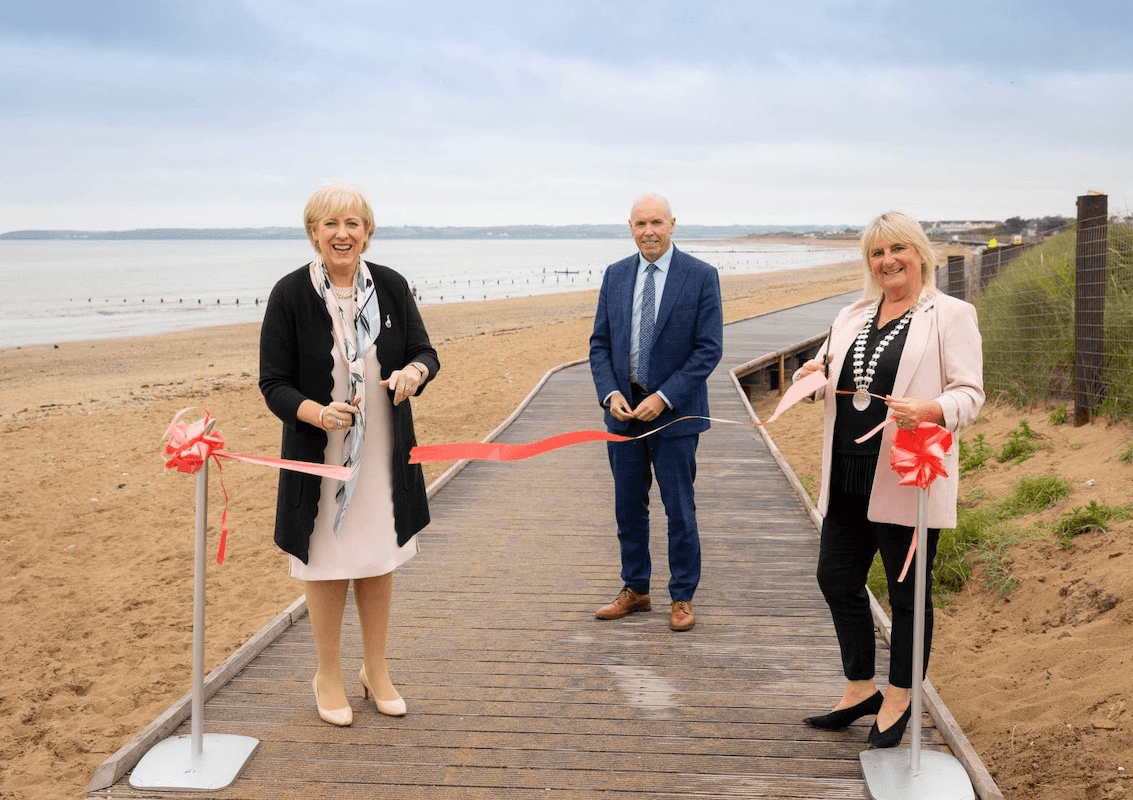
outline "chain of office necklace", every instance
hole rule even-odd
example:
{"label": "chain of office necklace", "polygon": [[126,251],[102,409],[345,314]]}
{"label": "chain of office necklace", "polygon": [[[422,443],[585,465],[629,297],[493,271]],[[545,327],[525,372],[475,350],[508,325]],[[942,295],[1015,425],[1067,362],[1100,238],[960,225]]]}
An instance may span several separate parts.
{"label": "chain of office necklace", "polygon": [[868,390],[872,383],[877,364],[882,353],[892,340],[903,330],[922,301],[918,300],[901,318],[898,324],[877,344],[863,373],[865,344],[874,320],[880,308],[881,301],[870,311],[865,324],[857,336],[853,350],[853,378],[856,388],[852,400],[853,407],[858,411],[866,411],[872,400],[872,396]]}

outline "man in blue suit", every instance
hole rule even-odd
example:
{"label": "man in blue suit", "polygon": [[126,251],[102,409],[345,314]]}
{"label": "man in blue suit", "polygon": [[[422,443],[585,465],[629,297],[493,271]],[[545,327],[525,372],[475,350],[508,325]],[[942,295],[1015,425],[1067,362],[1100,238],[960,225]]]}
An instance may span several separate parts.
{"label": "man in blue suit", "polygon": [[596,611],[599,619],[615,619],[650,609],[649,490],[655,473],[668,520],[671,610],[669,627],[680,632],[694,627],[695,617],[691,602],[700,578],[701,558],[694,499],[695,453],[700,433],[709,428],[706,379],[721,359],[723,332],[719,277],[714,267],[675,248],[670,241],[675,224],[667,199],[648,193],[635,201],[628,224],[640,253],[610,265],[604,275],[590,345],[590,363],[600,405],[606,409],[605,422],[610,432],[633,437],[686,416],[691,416],[641,440],[607,444],[615,487],[615,507],[624,587],[613,602]]}

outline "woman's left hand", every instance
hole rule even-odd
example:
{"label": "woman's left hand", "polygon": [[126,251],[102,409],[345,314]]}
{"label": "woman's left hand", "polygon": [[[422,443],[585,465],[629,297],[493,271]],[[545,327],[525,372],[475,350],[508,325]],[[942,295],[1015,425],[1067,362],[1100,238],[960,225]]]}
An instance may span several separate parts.
{"label": "woman's left hand", "polygon": [[909,397],[897,397],[887,396],[886,401],[899,428],[911,429],[916,427],[919,423],[925,421],[942,424],[944,420],[941,406],[935,401],[927,401]]}
{"label": "woman's left hand", "polygon": [[381,386],[393,391],[393,397],[392,401],[395,406],[414,395],[419,387],[424,377],[417,368],[410,364],[398,370],[394,370],[388,378],[380,382]]}

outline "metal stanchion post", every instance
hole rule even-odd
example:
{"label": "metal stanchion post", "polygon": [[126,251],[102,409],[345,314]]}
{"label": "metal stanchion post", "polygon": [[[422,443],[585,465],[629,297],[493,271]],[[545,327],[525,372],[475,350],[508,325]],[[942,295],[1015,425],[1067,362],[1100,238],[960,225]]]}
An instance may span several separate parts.
{"label": "metal stanchion post", "polygon": [[229,786],[240,775],[260,741],[246,736],[203,733],[204,689],[205,582],[206,570],[207,534],[208,463],[206,459],[197,474],[196,495],[196,524],[194,554],[194,587],[191,710],[191,732],[189,736],[177,736],[164,739],[149,750],[132,771],[129,782],[132,787],[159,790],[184,790],[215,791]]}
{"label": "metal stanchion post", "polygon": [[915,568],[913,666],[910,725],[913,729],[910,751],[895,748],[866,750],[859,755],[870,795],[873,800],[975,800],[974,789],[961,763],[950,754],[933,751],[921,752],[921,727],[925,626],[924,612],[927,583],[927,487],[918,490]]}

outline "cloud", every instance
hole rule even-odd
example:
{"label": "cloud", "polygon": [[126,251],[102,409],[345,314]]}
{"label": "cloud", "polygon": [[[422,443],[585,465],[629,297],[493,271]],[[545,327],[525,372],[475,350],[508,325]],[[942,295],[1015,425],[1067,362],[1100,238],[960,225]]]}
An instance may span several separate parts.
{"label": "cloud", "polygon": [[668,192],[687,223],[848,222],[896,204],[933,217],[1072,214],[1074,195],[1094,187],[1124,198],[1133,179],[1133,157],[1128,154],[1131,31],[1123,7],[1101,0],[1086,10],[1057,2],[937,5],[807,0],[765,7],[747,1],[691,3],[662,0],[642,9],[596,2],[379,3],[345,0],[315,5],[294,0],[201,3],[51,1],[5,11],[0,19],[0,158],[0,228],[290,224],[312,188],[328,181],[351,181],[382,197],[389,224],[499,224],[513,222],[603,222],[624,217],[626,203],[647,187]]}

